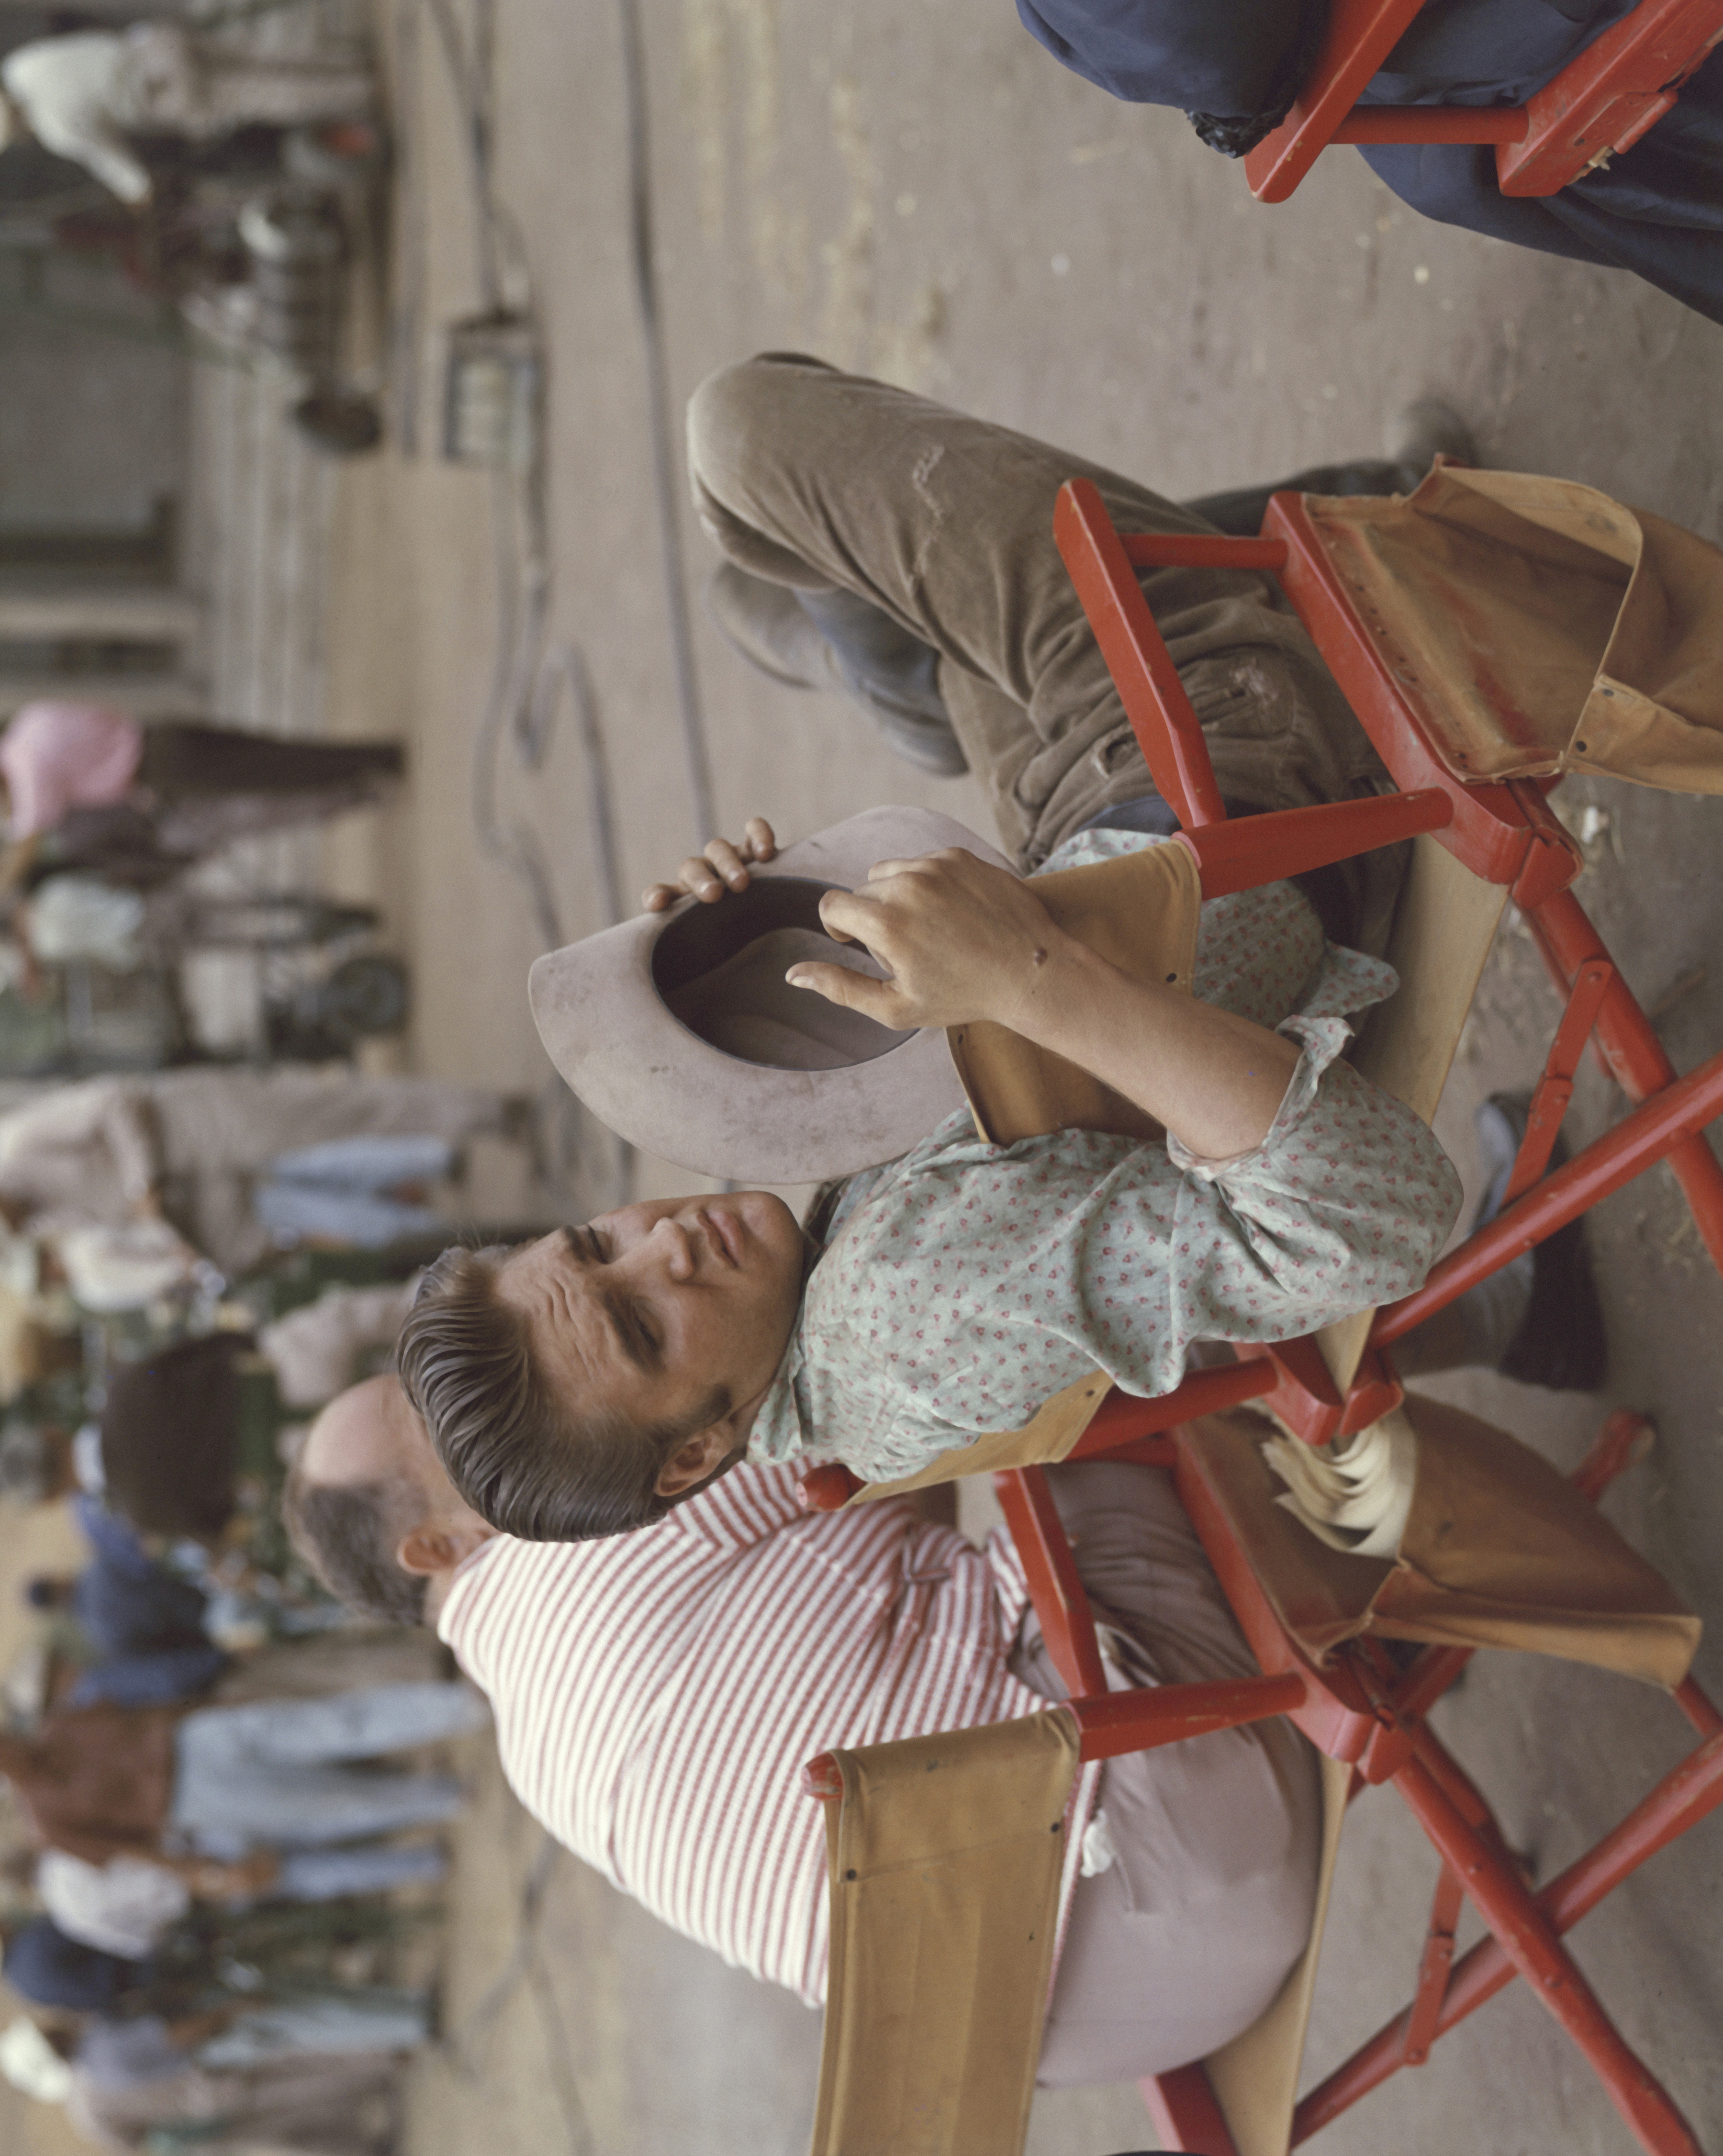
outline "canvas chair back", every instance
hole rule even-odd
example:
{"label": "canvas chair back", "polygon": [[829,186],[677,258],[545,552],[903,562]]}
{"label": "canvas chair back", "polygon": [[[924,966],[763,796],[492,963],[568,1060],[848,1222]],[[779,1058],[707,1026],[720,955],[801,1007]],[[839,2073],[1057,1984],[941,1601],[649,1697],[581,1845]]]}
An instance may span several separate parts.
{"label": "canvas chair back", "polygon": [[1224,1538],[1266,1596],[1279,1628],[1309,1661],[1320,1667],[1343,1643],[1369,1635],[1441,1646],[1512,1648],[1576,1661],[1673,1689],[1685,1677],[1699,1641],[1700,1622],[1566,1477],[1508,1434],[1452,1405],[1408,1394],[1403,1409],[1418,1437],[1416,1485],[1396,1556],[1367,1557],[1329,1547],[1296,1517],[1264,1454],[1270,1426],[1249,1409],[1187,1424],[1181,1438],[1224,1526]]}
{"label": "canvas chair back", "polygon": [[[1078,1734],[1069,1712],[1059,1709],[1022,1720],[828,1755],[842,1774],[843,1799],[827,1807],[832,1911],[829,1979],[813,2156],[1014,2156],[1026,2137],[1049,1996],[1064,1844],[1060,1825],[1078,1768]],[[1347,1768],[1323,1760],[1324,1825],[1315,1913],[1310,1943],[1274,2002],[1252,2027],[1203,2062],[1239,2156],[1285,2156],[1350,1777]]]}
{"label": "canvas chair back", "polygon": [[[1400,978],[1397,991],[1366,1015],[1350,1059],[1361,1073],[1409,1107],[1425,1122],[1432,1124],[1507,901],[1507,889],[1476,875],[1429,834],[1413,839],[1409,869],[1397,902],[1387,957]],[[1325,1327],[1316,1336],[1336,1383],[1344,1390],[1356,1373],[1375,1313],[1368,1308]]]}
{"label": "canvas chair back", "polygon": [[843,1776],[842,1802],[827,1805],[831,1900],[829,1977],[813,2156],[1008,2156],[1023,2146],[1044,2022],[1065,1851],[1064,1819],[1079,1764],[1079,1732],[1069,1712],[1059,1709],[1018,1720],[828,1755]]}
{"label": "canvas chair back", "polygon": [[[1057,926],[1136,980],[1191,992],[1201,904],[1200,877],[1193,856],[1181,844],[1161,844],[1109,860],[1037,876],[1033,890]],[[1065,1127],[1110,1132],[1149,1140],[1165,1138],[1164,1128],[1142,1111],[1074,1064],[995,1023],[983,1022],[949,1029],[947,1042],[981,1137],[999,1145]]]}

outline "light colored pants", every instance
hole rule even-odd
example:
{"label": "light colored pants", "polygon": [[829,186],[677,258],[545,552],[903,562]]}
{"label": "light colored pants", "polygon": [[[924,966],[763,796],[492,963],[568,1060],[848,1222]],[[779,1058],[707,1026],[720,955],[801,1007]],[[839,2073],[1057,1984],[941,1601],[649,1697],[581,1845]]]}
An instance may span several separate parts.
{"label": "light colored pants", "polygon": [[430,1135],[405,1133],[337,1139],[282,1153],[269,1164],[268,1178],[255,1189],[253,1205],[259,1224],[278,1237],[315,1237],[377,1249],[409,1235],[433,1232],[443,1219],[434,1208],[390,1195],[395,1185],[433,1183],[453,1172],[456,1150],[447,1140]]}
{"label": "light colored pants", "polygon": [[480,1697],[463,1684],[429,1682],[381,1686],[316,1698],[270,1701],[197,1711],[178,1725],[172,1830],[192,1847],[213,1857],[233,1861],[253,1846],[315,1847],[448,1820],[459,1810],[464,1796],[459,1782],[448,1776],[356,1771],[343,1763],[465,1734],[487,1725],[490,1713]]}
{"label": "light colored pants", "polygon": [[300,2055],[336,2056],[417,2049],[429,2035],[428,2017],[423,2000],[416,1996],[378,1998],[361,1995],[315,1999],[262,2008],[242,2016],[197,2049],[197,2063],[209,2070],[246,2070],[280,2058]]}
{"label": "light colored pants", "polygon": [[[1043,2086],[1118,2082],[1198,2060],[1250,2025],[1271,2001],[1306,1945],[1313,1917],[1320,1831],[1320,1779],[1315,1753],[1288,1722],[1277,1719],[1107,1762],[1099,1802],[1116,1856],[1110,1869],[1078,1881],[1037,2073]],[[1049,1483],[1096,1613],[1136,1643],[1133,1681],[1192,1682],[1257,1674],[1257,1666],[1165,1471],[1130,1464],[1086,1461],[1049,1468]],[[1065,1691],[1034,1629],[1013,1658],[1014,1672],[1046,1698],[1063,1698]]]}
{"label": "light colored pants", "polygon": [[254,1180],[280,1155],[363,1137],[400,1137],[454,1145],[502,1127],[505,1106],[496,1092],[428,1076],[335,1075],[286,1068],[265,1070],[190,1069],[161,1073],[146,1081],[176,1211],[195,1244],[231,1277],[264,1260],[275,1247],[252,1206]]}
{"label": "light colored pants", "polygon": [[443,1851],[430,1845],[382,1843],[351,1847],[295,1851],[283,1858],[276,1880],[268,1891],[271,1897],[308,1902],[386,1892],[406,1886],[437,1884],[445,1877],[449,1866]]}
{"label": "light colored pants", "polygon": [[254,124],[291,127],[355,117],[367,111],[374,101],[375,85],[368,72],[346,64],[254,56],[192,35],[175,23],[158,22],[133,25],[128,33],[129,89],[136,112],[135,124],[196,139],[215,136]]}
{"label": "light colored pants", "polygon": [[[772,354],[720,371],[697,389],[689,408],[689,454],[695,504],[708,535],[743,570],[804,592],[843,588],[868,600],[941,654],[938,689],[971,768],[989,792],[1003,844],[1029,869],[1100,808],[1152,791],[1146,764],[1051,536],[1055,495],[1067,478],[1089,476],[1123,531],[1206,532],[1203,520],[1144,487],[1063,451],[879,382],[840,373],[813,359]],[[1222,793],[1238,803],[1271,809],[1345,798],[1381,783],[1381,764],[1302,627],[1268,576],[1232,570],[1172,568],[1143,572],[1140,581],[1206,732]]]}

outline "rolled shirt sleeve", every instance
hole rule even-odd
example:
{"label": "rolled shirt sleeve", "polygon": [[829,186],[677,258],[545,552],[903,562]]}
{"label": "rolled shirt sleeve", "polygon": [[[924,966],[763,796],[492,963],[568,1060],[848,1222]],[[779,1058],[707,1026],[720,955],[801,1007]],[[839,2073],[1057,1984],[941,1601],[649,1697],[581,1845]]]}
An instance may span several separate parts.
{"label": "rolled shirt sleeve", "polygon": [[[1223,1162],[1202,1160],[1169,1135],[1167,1154],[1182,1177],[1168,1269],[1171,1328],[1174,1337],[1265,1341],[1295,1337],[1358,1310],[1396,1299],[1419,1286],[1450,1230],[1461,1199],[1459,1177],[1429,1129],[1414,1112],[1339,1059],[1350,1030],[1337,1017],[1293,1017],[1277,1029],[1302,1043],[1300,1057],[1274,1124],[1260,1146]],[[1169,1389],[1166,1384],[1142,1384],[1121,1373],[1115,1381],[1141,1394]]]}

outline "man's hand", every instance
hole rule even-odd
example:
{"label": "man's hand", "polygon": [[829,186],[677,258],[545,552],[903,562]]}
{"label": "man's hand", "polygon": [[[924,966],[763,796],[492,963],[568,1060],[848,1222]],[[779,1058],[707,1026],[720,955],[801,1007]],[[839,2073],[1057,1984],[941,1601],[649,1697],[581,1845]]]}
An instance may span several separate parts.
{"label": "man's hand", "polygon": [[785,978],[898,1030],[993,1021],[1088,1070],[1176,1135],[1199,1158],[1226,1161],[1261,1143],[1272,1126],[1300,1055],[1297,1043],[1159,982],[1136,981],[1057,927],[1028,884],[955,849],[914,860],[880,862],[858,891],[826,893],[820,916],[829,935],[864,944],[893,977],[883,983],[830,964],[797,963]]}
{"label": "man's hand", "polygon": [[834,939],[863,944],[892,976],[883,983],[833,964],[797,963],[785,977],[792,986],[811,989],[895,1029],[952,1026],[986,1019],[1020,1029],[1053,960],[1069,944],[1028,884],[959,849],[951,848],[912,860],[890,860],[874,865],[866,884],[854,892],[828,892],[820,901],[821,922]]}
{"label": "man's hand", "polygon": [[715,903],[727,890],[743,891],[749,883],[748,864],[771,861],[779,850],[772,827],[767,819],[757,816],[748,819],[740,845],[720,838],[710,841],[701,855],[688,857],[680,866],[676,881],[651,884],[643,894],[643,908],[649,912],[660,911],[690,895],[705,903]]}

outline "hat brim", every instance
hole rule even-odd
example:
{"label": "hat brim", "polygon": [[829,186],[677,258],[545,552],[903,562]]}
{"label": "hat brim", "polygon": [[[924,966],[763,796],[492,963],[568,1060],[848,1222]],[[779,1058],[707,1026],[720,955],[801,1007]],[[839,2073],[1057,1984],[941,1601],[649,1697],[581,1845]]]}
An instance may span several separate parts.
{"label": "hat brim", "polygon": [[[690,898],[659,914],[646,914],[537,959],[528,988],[534,1020],[551,1061],[577,1096],[612,1129],[638,1147],[700,1174],[741,1183],[783,1184],[827,1181],[900,1156],[965,1101],[942,1029],[901,1035],[861,1060],[813,1070],[747,1060],[696,1034],[667,1008],[660,943],[684,920],[683,942],[734,902],[727,896],[709,908]],[[753,886],[798,880],[804,885],[854,888],[878,861],[958,845],[1014,874],[998,851],[955,820],[926,809],[873,808],[794,845],[750,872]],[[791,894],[761,892],[762,902],[793,912]]]}

